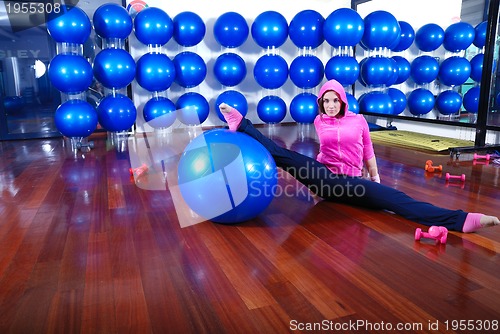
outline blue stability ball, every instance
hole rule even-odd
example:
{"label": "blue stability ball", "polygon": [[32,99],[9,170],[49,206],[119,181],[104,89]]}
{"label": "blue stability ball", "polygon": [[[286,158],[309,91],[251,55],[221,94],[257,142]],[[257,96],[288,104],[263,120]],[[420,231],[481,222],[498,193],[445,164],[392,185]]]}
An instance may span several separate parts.
{"label": "blue stability ball", "polygon": [[92,27],[90,20],[84,11],[81,8],[62,5],[59,13],[52,12],[48,14],[47,29],[52,38],[59,43],[67,43],[84,44],[90,35]]}
{"label": "blue stability ball", "polygon": [[288,77],[288,66],[285,59],[279,55],[267,54],[260,57],[255,64],[254,69],[254,77],[258,84],[264,88],[269,89],[276,89],[282,86],[286,81]]}
{"label": "blue stability ball", "polygon": [[362,38],[363,44],[367,46],[369,49],[384,48],[388,48],[398,43],[400,37],[401,29],[397,20],[392,14],[386,11],[378,10],[380,11],[375,11],[367,15],[364,19],[364,23],[365,29]]}
{"label": "blue stability ball", "polygon": [[313,123],[315,118],[318,114],[317,96],[313,94],[309,93],[300,93],[293,98],[290,104],[290,114],[293,119],[298,123],[305,124],[309,124]]}
{"label": "blue stability ball", "polygon": [[410,93],[407,99],[408,105],[409,110],[411,114],[416,115],[423,115],[429,113],[434,107],[435,103],[435,99],[433,94],[429,90],[422,88],[418,88]]}
{"label": "blue stability ball", "polygon": [[324,67],[321,61],[318,57],[311,55],[303,55],[295,58],[290,65],[290,78],[293,83],[298,87],[304,89],[308,89],[316,87],[322,80],[324,76]]}
{"label": "blue stability ball", "polygon": [[93,79],[92,71],[92,67],[86,59],[81,56],[77,55],[59,54],[53,58],[49,65],[48,70],[49,78],[54,87],[64,93],[71,94],[81,93],[81,92],[86,91],[91,84]]}
{"label": "blue stability ball", "polygon": [[475,26],[475,37],[473,43],[475,46],[481,49],[485,46],[486,37],[487,25],[488,21],[484,21]]}
{"label": "blue stability ball", "polygon": [[247,23],[245,19],[241,14],[234,12],[228,12],[223,14],[215,21],[213,29],[214,36],[216,40],[221,46],[229,48],[235,48],[240,46],[247,40],[249,32],[249,28]]}
{"label": "blue stability ball", "polygon": [[359,76],[360,70],[360,66],[358,62],[355,57],[338,55],[332,57],[327,63],[325,67],[325,75],[328,80],[335,79],[344,86],[348,86],[355,83]]}
{"label": "blue stability ball", "polygon": [[173,22],[173,36],[176,42],[180,45],[185,47],[189,47],[194,46],[200,43],[203,39],[205,35],[206,31],[206,27],[201,17],[194,13],[189,11],[185,11],[178,14],[174,17]]}
{"label": "blue stability ball", "polygon": [[111,132],[116,132],[125,131],[131,128],[135,122],[137,114],[137,112],[133,102],[126,96],[121,94],[114,95],[109,95],[101,100],[97,108],[98,120],[102,127]]}
{"label": "blue stability ball", "polygon": [[367,58],[360,66],[360,75],[362,78],[362,82],[365,86],[372,87],[380,87],[387,86],[391,83],[395,82],[397,78],[396,68],[397,64],[393,59],[387,57],[377,56],[373,56]]}
{"label": "blue stability ball", "polygon": [[415,35],[415,43],[419,50],[426,52],[430,52],[435,50],[439,48],[442,44],[444,39],[444,30],[438,24],[430,23],[423,26],[418,29]]}
{"label": "blue stability ball", "polygon": [[359,107],[361,112],[366,112],[370,113],[391,115],[394,113],[394,109],[393,104],[391,97],[387,94],[380,91],[372,91],[359,96]]}
{"label": "blue stability ball", "polygon": [[126,39],[130,34],[133,28],[133,24],[132,19],[125,8],[115,3],[102,4],[94,13],[93,18],[93,23],[96,34],[102,38],[109,38]]}
{"label": "blue stability ball", "polygon": [[452,90],[447,90],[440,93],[437,98],[435,104],[436,108],[441,114],[446,115],[450,115],[455,114],[459,112],[462,105],[462,99],[461,95],[457,92]]}
{"label": "blue stability ball", "polygon": [[187,92],[179,97],[176,103],[177,117],[182,124],[189,125],[199,125],[203,123],[208,118],[210,110],[209,104],[205,98],[201,94],[194,92]]}
{"label": "blue stability ball", "polygon": [[175,122],[176,118],[176,107],[174,103],[165,97],[153,97],[144,105],[143,112],[144,119],[153,129],[168,128]]}
{"label": "blue stability ball", "polygon": [[207,72],[207,67],[204,61],[198,54],[189,51],[185,51],[178,54],[174,57],[173,62],[175,70],[175,82],[181,86],[185,88],[190,88],[195,87],[202,83],[206,76]]}
{"label": "blue stability ball", "polygon": [[288,25],[287,21],[283,15],[275,11],[266,11],[257,16],[251,26],[251,33],[256,44],[263,48],[276,48],[284,44],[288,37]]}
{"label": "blue stability ball", "polygon": [[246,76],[247,72],[245,61],[240,56],[235,53],[224,53],[219,56],[216,60],[213,68],[214,74],[216,78],[222,85],[230,87],[235,86],[242,82]]}
{"label": "blue stability ball", "polygon": [[470,78],[475,81],[477,82],[481,82],[482,74],[483,67],[484,55],[483,53],[479,53],[472,58],[470,62],[471,69]]}
{"label": "blue stability ball", "polygon": [[105,87],[110,89],[114,88],[118,89],[126,87],[134,80],[136,73],[136,65],[134,60],[128,52],[122,49],[104,49],[98,53],[94,60],[93,72],[96,79]]}
{"label": "blue stability ball", "polygon": [[348,8],[339,8],[331,13],[326,19],[323,28],[324,39],[333,47],[351,46],[352,47],[356,46],[360,41],[364,32],[364,22],[360,15],[355,10]]}
{"label": "blue stability ball", "polygon": [[398,21],[401,30],[400,31],[400,37],[395,44],[390,47],[391,50],[395,52],[399,52],[407,50],[413,43],[415,38],[415,32],[412,26],[408,23],[404,21]]}
{"label": "blue stability ball", "polygon": [[466,82],[469,78],[471,73],[471,67],[470,63],[466,58],[457,56],[453,56],[444,60],[440,65],[438,77],[441,83],[447,86],[457,86],[461,85]]}
{"label": "blue stability ball", "polygon": [[82,100],[68,100],[59,106],[56,110],[54,115],[56,128],[66,137],[86,137],[93,133],[97,126],[98,120],[95,109],[87,102]]}
{"label": "blue stability ball", "polygon": [[473,26],[468,23],[464,22],[458,22],[453,24],[452,24],[445,30],[443,42],[443,47],[447,50],[451,52],[458,52],[466,49],[473,43],[475,36],[475,30]]}
{"label": "blue stability ball", "polygon": [[477,113],[479,104],[480,89],[479,85],[471,88],[464,94],[463,99],[463,105],[466,110],[471,113]]}
{"label": "blue stability ball", "polygon": [[180,158],[178,168],[178,182],[180,191],[185,201],[190,208],[199,215],[214,222],[226,224],[237,223],[253,219],[266,209],[273,199],[277,184],[277,169],[273,158],[264,146],[248,135],[223,129],[214,129],[203,133],[188,144]]}
{"label": "blue stability ball", "polygon": [[139,85],[150,92],[161,91],[167,90],[173,82],[176,76],[174,63],[170,59],[169,57],[164,54],[158,53],[147,53],[142,56],[139,59],[136,66],[136,80]]}
{"label": "blue stability ball", "polygon": [[3,104],[6,113],[12,115],[17,113],[23,110],[25,106],[25,103],[23,98],[18,96],[5,96],[3,100]]}
{"label": "blue stability ball", "polygon": [[409,61],[405,58],[400,56],[393,56],[392,58],[396,63],[397,72],[397,76],[396,80],[393,84],[400,84],[404,82],[410,77],[411,65]]}
{"label": "blue stability ball", "polygon": [[401,90],[394,88],[388,88],[387,93],[392,100],[393,108],[393,115],[398,115],[404,112],[405,108],[406,110],[407,100],[406,96]]}
{"label": "blue stability ball", "polygon": [[357,114],[359,113],[359,104],[356,98],[351,94],[346,92],[347,101],[348,107],[349,110]]}
{"label": "blue stability ball", "polygon": [[420,84],[424,84],[429,83],[435,80],[439,73],[439,62],[433,57],[427,55],[423,55],[416,58],[411,62],[410,74],[415,83]]}
{"label": "blue stability ball", "polygon": [[286,103],[278,96],[271,95],[263,97],[257,104],[257,112],[258,116],[263,122],[272,124],[281,122],[285,118],[287,109]]}
{"label": "blue stability ball", "polygon": [[296,14],[291,21],[289,27],[289,36],[294,45],[300,48],[316,48],[324,42],[323,27],[325,20],[321,14],[313,10],[305,10]]}
{"label": "blue stability ball", "polygon": [[159,8],[153,7],[148,7],[141,10],[136,16],[134,20],[134,29],[137,39],[142,43],[146,45],[161,46],[167,43],[173,37],[173,22],[169,15]]}
{"label": "blue stability ball", "polygon": [[217,115],[221,121],[226,122],[224,118],[219,109],[219,105],[222,103],[226,103],[236,109],[244,116],[246,116],[248,109],[248,103],[244,95],[237,91],[233,90],[229,90],[220,94],[217,98],[215,104],[215,108]]}

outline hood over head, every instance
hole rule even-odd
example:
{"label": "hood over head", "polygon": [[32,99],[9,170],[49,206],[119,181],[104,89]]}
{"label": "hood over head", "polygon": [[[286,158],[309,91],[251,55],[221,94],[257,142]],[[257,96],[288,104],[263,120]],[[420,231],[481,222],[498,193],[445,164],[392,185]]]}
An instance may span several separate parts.
{"label": "hood over head", "polygon": [[346,93],[342,85],[337,81],[333,79],[328,81],[320,88],[318,95],[317,102],[318,106],[320,105],[321,101],[320,101],[323,97],[326,92],[331,91],[335,91],[339,96],[342,101],[345,105],[345,111],[349,110],[348,106],[348,102],[347,98]]}

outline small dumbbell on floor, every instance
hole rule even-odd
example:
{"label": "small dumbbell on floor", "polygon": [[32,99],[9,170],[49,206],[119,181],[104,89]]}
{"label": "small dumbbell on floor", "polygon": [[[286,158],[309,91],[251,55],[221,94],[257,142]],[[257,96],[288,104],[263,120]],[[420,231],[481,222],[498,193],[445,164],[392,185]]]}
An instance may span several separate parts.
{"label": "small dumbbell on floor", "polygon": [[447,240],[448,231],[446,227],[440,226],[431,226],[428,231],[429,232],[424,232],[421,228],[417,228],[415,232],[415,240],[418,241],[422,238],[424,238],[433,239],[437,241],[437,243],[445,244]]}
{"label": "small dumbbell on floor", "polygon": [[489,161],[491,157],[489,154],[484,155],[480,155],[476,153],[474,153],[473,159],[476,160],[483,159]]}
{"label": "small dumbbell on floor", "polygon": [[88,142],[85,143],[79,142],[76,144],[76,148],[79,149],[86,148],[93,149],[94,147],[94,142],[92,141]]}
{"label": "small dumbbell on floor", "polygon": [[451,175],[450,173],[446,173],[445,175],[445,179],[447,182],[451,180],[458,180],[460,182],[465,182],[465,178],[466,178],[465,174],[457,175]]}
{"label": "small dumbbell on floor", "polygon": [[432,160],[427,160],[425,166],[425,171],[432,173],[435,172],[442,172],[442,165],[434,166]]}

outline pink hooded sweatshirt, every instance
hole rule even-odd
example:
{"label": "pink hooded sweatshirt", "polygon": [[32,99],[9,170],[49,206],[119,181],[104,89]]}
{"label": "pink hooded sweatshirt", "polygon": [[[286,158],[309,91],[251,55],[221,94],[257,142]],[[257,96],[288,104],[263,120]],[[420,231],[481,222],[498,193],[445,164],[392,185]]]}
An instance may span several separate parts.
{"label": "pink hooded sweatshirt", "polygon": [[333,173],[351,176],[362,176],[364,162],[375,156],[372,142],[370,137],[368,124],[364,117],[348,110],[348,103],[346,94],[344,89],[340,83],[334,80],[330,80],[323,85],[319,91],[317,103],[321,103],[320,100],[327,91],[335,91],[345,104],[345,116],[331,117],[324,114],[320,114],[315,118],[314,123],[320,144],[320,151],[316,159],[327,166]]}

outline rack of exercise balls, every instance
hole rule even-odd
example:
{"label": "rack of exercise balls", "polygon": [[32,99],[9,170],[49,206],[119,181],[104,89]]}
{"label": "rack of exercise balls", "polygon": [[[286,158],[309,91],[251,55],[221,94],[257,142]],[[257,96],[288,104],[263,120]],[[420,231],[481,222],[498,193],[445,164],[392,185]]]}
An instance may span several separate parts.
{"label": "rack of exercise balls", "polygon": [[[273,11],[264,12],[256,17],[250,29],[244,18],[236,12],[226,12],[215,21],[213,35],[223,50],[214,63],[213,74],[224,91],[216,97],[215,107],[223,101],[232,105],[245,115],[248,111],[248,100],[234,88],[247,77],[245,60],[233,50],[245,42],[250,34],[263,53],[255,63],[253,74],[256,83],[265,90],[257,105],[258,118],[265,123],[273,124],[281,122],[287,113],[287,104],[280,95],[279,89],[290,78],[297,90],[289,105],[291,117],[298,123],[311,123],[317,112],[316,97],[313,92],[324,78],[338,80],[346,89],[350,109],[355,112],[388,115],[401,115],[406,109],[412,115],[419,117],[435,109],[442,115],[456,115],[462,107],[472,113],[477,112],[482,65],[482,51],[469,61],[461,55],[472,43],[483,50],[487,26],[485,21],[474,28],[463,22],[450,25],[445,31],[436,24],[426,24],[415,32],[411,25],[384,11],[373,12],[362,19],[355,10],[348,8],[335,9],[326,19],[313,10],[305,10],[296,14],[289,24],[281,14]],[[108,131],[119,133],[131,128],[136,120],[137,112],[133,102],[126,96],[125,90],[134,78],[151,96],[144,105],[142,115],[147,123],[155,129],[169,128],[177,118],[185,125],[201,125],[208,117],[210,110],[206,97],[195,90],[206,78],[207,66],[199,54],[189,49],[202,41],[206,32],[203,20],[194,12],[181,12],[173,20],[161,9],[153,7],[145,8],[132,20],[124,8],[113,4],[104,4],[96,11],[93,18],[96,34],[103,39],[103,50],[97,55],[92,67],[82,56],[82,45],[90,34],[91,26],[86,14],[76,7],[48,22],[47,29],[58,45],[58,51],[49,68],[49,75],[55,87],[61,91],[64,101],[55,113],[56,125],[60,132],[78,143],[94,131],[98,122]],[[105,87],[106,95],[100,102],[96,110],[84,102],[85,91],[92,81],[92,74]],[[148,51],[135,62],[123,46],[133,27],[137,40],[148,46]],[[278,50],[288,37],[297,48],[297,56],[288,65]],[[171,59],[167,56],[163,47],[173,37],[184,49]],[[174,81],[186,91],[174,104],[168,97],[168,90]],[[326,62],[315,56],[315,50],[326,40],[332,51]],[[470,77],[477,84],[462,96],[457,90]],[[431,53],[443,44],[447,53],[441,64]],[[414,42],[420,53],[410,61],[406,55]],[[369,90],[355,99],[356,84],[360,84]],[[64,67],[79,68],[64,75],[56,69]],[[367,56],[358,61],[359,53],[354,50],[359,45]],[[59,28],[71,23],[81,30]],[[438,87],[438,93],[432,92],[429,87],[432,82]],[[404,83],[411,86],[407,94],[402,87]],[[216,108],[220,120],[225,121]]]}

